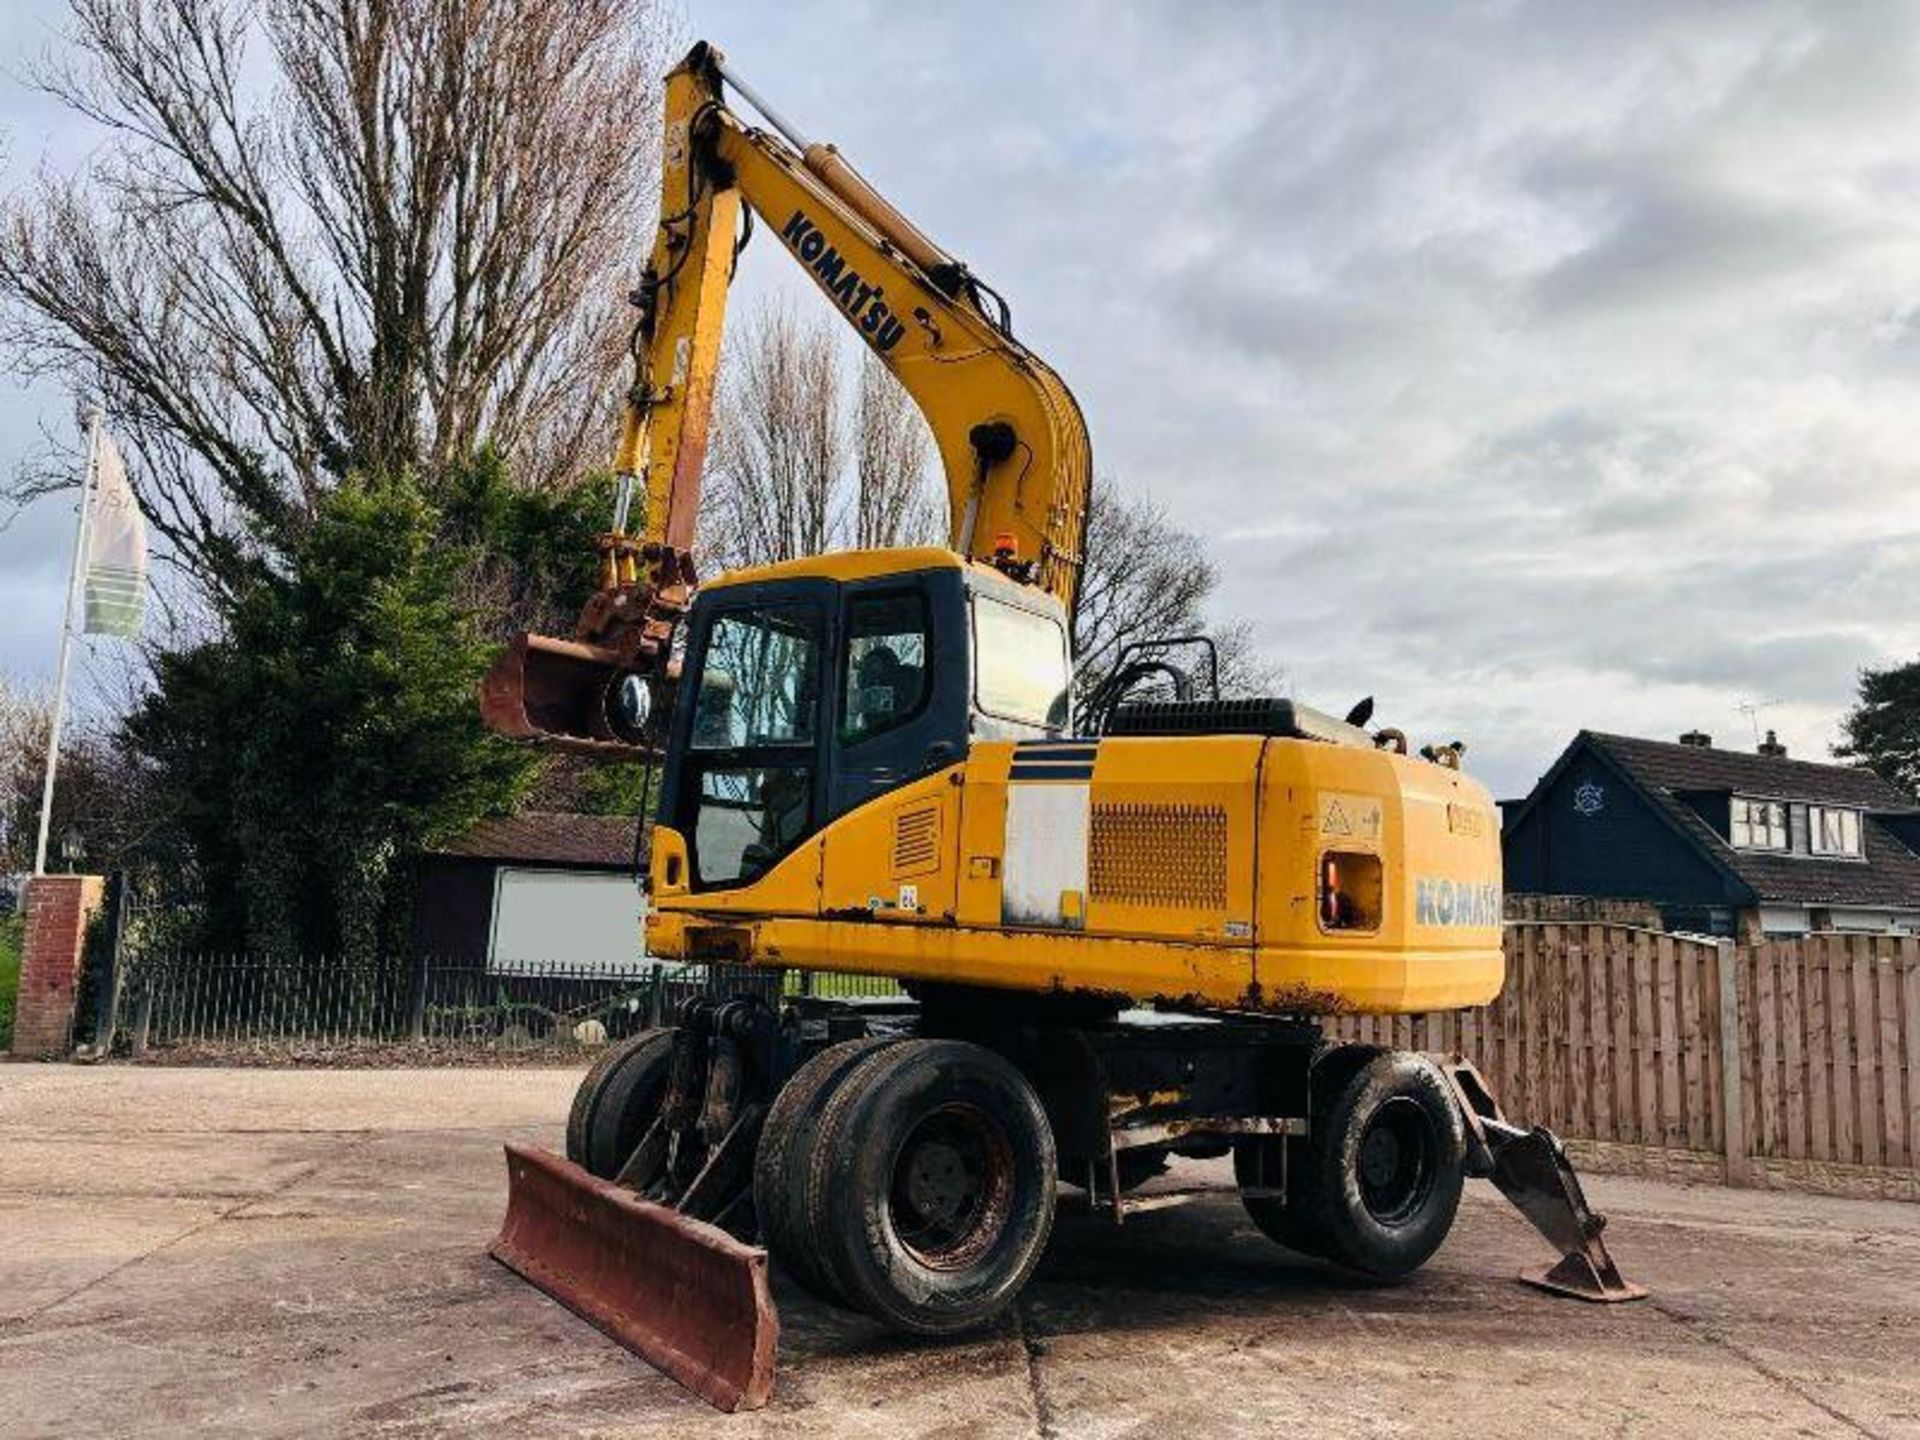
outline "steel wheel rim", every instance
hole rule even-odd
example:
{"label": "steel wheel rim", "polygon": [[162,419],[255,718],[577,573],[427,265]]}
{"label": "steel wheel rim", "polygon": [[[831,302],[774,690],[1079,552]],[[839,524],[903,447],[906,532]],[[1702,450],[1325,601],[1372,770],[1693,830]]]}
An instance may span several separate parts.
{"label": "steel wheel rim", "polygon": [[898,1243],[917,1263],[934,1270],[957,1270],[975,1262],[992,1248],[1008,1223],[1014,1186],[1013,1150],[1000,1126],[984,1111],[973,1105],[957,1103],[941,1106],[918,1120],[899,1144],[891,1167],[887,1203],[887,1220]]}
{"label": "steel wheel rim", "polygon": [[1385,1226],[1404,1224],[1422,1209],[1433,1189],[1437,1173],[1438,1146],[1430,1117],[1418,1102],[1407,1096],[1394,1096],[1381,1105],[1369,1119],[1358,1144],[1356,1170],[1361,1200],[1371,1218]]}

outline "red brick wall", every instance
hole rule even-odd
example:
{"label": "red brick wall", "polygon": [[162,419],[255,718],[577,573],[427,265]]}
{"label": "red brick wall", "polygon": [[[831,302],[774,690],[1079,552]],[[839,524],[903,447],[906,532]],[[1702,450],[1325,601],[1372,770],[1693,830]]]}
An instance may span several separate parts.
{"label": "red brick wall", "polygon": [[28,885],[22,960],[12,1047],[14,1054],[26,1056],[64,1055],[68,1049],[84,942],[89,921],[102,905],[104,878],[97,876],[36,876]]}

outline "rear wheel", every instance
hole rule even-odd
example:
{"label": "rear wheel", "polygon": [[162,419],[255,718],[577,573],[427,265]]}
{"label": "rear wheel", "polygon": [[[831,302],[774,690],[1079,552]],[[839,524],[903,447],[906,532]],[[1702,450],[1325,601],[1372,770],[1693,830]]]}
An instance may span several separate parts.
{"label": "rear wheel", "polygon": [[1461,1120],[1445,1080],[1428,1060],[1408,1052],[1375,1054],[1349,1072],[1329,1071],[1324,1088],[1317,1073],[1310,1135],[1288,1157],[1287,1205],[1263,1216],[1250,1198],[1247,1208],[1265,1231],[1281,1242],[1380,1280],[1403,1279],[1430,1258],[1450,1232],[1463,1188],[1465,1143]]}
{"label": "rear wheel", "polygon": [[894,1041],[884,1038],[861,1038],[833,1045],[808,1060],[782,1087],[766,1117],[756,1151],[753,1190],[763,1245],[802,1287],[821,1298],[838,1303],[847,1303],[823,1268],[807,1222],[806,1185],[822,1108],[834,1089],[873,1053]]}
{"label": "rear wheel", "polygon": [[909,1040],[870,1055],[830,1096],[819,1120],[808,1200],[808,1226],[832,1282],[852,1304],[907,1332],[942,1336],[977,1327],[1004,1309],[1025,1285],[1047,1241],[1054,1213],[1056,1157],[1050,1126],[1034,1092],[1013,1065],[982,1047],[953,1040]]}
{"label": "rear wheel", "polygon": [[[1303,1255],[1325,1257],[1326,1249],[1308,1202],[1309,1191],[1319,1183],[1308,1136],[1243,1136],[1234,1145],[1234,1169],[1244,1208],[1261,1231],[1276,1243]],[[1312,1072],[1309,1132],[1318,1135],[1329,1120],[1331,1104],[1355,1074],[1381,1052],[1374,1048],[1355,1045],[1328,1048],[1315,1061]],[[1279,1196],[1250,1193],[1262,1190],[1281,1190]]]}
{"label": "rear wheel", "polygon": [[567,1126],[567,1158],[601,1179],[615,1178],[657,1115],[664,1098],[674,1035],[672,1028],[646,1031],[607,1049],[592,1066],[576,1091]]}

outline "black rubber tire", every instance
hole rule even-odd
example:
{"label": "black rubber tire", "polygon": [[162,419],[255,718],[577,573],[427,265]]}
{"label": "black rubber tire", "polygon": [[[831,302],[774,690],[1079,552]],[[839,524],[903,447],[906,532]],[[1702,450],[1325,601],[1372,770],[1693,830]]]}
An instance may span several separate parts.
{"label": "black rubber tire", "polygon": [[[1306,1200],[1307,1190],[1318,1181],[1306,1136],[1243,1137],[1234,1143],[1235,1182],[1242,1187],[1241,1201],[1250,1218],[1269,1239],[1299,1254],[1324,1258],[1327,1252],[1313,1212]],[[1309,1133],[1317,1134],[1322,1128],[1331,1102],[1358,1071],[1381,1053],[1376,1047],[1347,1045],[1329,1047],[1316,1056],[1312,1070],[1309,1112]],[[1286,1198],[1245,1195],[1244,1189],[1269,1183],[1272,1177],[1286,1176]]]}
{"label": "black rubber tire", "polygon": [[1313,1133],[1308,1137],[1299,1217],[1327,1260],[1378,1281],[1397,1281],[1415,1272],[1442,1245],[1453,1224],[1464,1185],[1464,1126],[1448,1084],[1428,1059],[1405,1051],[1375,1055],[1339,1085],[1330,1085],[1316,1097]]}
{"label": "black rubber tire", "polygon": [[[1276,1244],[1302,1255],[1322,1257],[1325,1253],[1301,1202],[1304,1187],[1299,1175],[1305,1163],[1305,1137],[1245,1137],[1236,1142],[1234,1150],[1235,1183],[1242,1188],[1241,1203],[1258,1229]],[[1285,1198],[1247,1195],[1247,1188],[1265,1185],[1284,1172],[1287,1180]],[[1281,1148],[1285,1146],[1286,1170],[1282,1173],[1279,1163]]]}
{"label": "black rubber tire", "polygon": [[674,1034],[670,1027],[643,1032],[607,1049],[596,1061],[578,1087],[568,1116],[567,1158],[602,1179],[614,1179],[656,1115],[664,1095]]}
{"label": "black rubber tire", "polygon": [[570,1108],[565,1133],[565,1155],[570,1162],[585,1167],[587,1155],[587,1136],[591,1126],[592,1117],[608,1074],[623,1061],[631,1047],[645,1039],[648,1031],[627,1040],[611,1043],[602,1050],[577,1086]]}
{"label": "black rubber tire", "polygon": [[821,1108],[831,1091],[865,1059],[896,1040],[884,1037],[867,1037],[842,1042],[820,1051],[799,1068],[782,1087],[766,1117],[756,1149],[753,1188],[762,1245],[802,1287],[818,1297],[840,1305],[846,1303],[822,1269],[807,1221],[805,1193]]}
{"label": "black rubber tire", "polygon": [[[1055,1209],[1057,1160],[1050,1124],[1034,1091],[1011,1063],[985,1048],[961,1041],[913,1039],[880,1050],[863,1061],[830,1093],[819,1120],[805,1216],[831,1281],[850,1303],[903,1332],[947,1336],[984,1325],[1008,1306],[1027,1282],[1050,1236]],[[955,1204],[959,1217],[917,1216],[927,1228],[917,1245],[904,1236],[898,1222],[913,1210],[916,1182],[942,1170],[966,1197]],[[954,1227],[952,1236],[937,1235],[942,1224]]]}

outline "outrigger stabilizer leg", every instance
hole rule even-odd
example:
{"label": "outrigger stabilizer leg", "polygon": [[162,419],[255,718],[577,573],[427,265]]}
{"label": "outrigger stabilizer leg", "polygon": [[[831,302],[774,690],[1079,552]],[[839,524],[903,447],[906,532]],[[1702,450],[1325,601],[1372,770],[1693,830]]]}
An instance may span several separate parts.
{"label": "outrigger stabilizer leg", "polygon": [[1646,1297],[1646,1288],[1623,1279],[1602,1238],[1606,1218],[1591,1209],[1561,1142],[1546,1126],[1522,1128],[1507,1121],[1480,1073],[1469,1061],[1455,1056],[1434,1057],[1456,1094],[1466,1126],[1468,1173],[1489,1180],[1563,1257],[1556,1264],[1520,1271],[1520,1280],[1548,1291],[1596,1303],[1614,1303]]}

